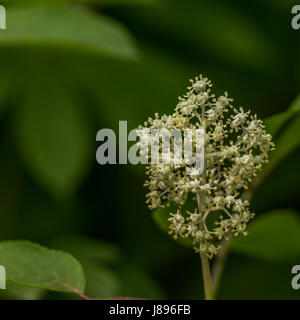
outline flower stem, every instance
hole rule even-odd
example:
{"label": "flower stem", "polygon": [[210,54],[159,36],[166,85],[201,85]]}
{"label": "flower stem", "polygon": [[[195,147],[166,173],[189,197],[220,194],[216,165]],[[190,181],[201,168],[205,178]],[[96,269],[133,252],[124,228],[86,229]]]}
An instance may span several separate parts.
{"label": "flower stem", "polygon": [[223,273],[228,254],[229,250],[230,241],[230,237],[228,240],[223,239],[221,246],[220,252],[216,255],[214,265],[213,263],[212,272],[212,278],[213,290],[214,296],[217,296],[218,291]]}
{"label": "flower stem", "polygon": [[205,299],[208,300],[214,300],[213,291],[212,281],[211,277],[210,268],[208,257],[204,254],[202,254],[201,256],[200,254],[202,266],[203,281],[204,283]]}

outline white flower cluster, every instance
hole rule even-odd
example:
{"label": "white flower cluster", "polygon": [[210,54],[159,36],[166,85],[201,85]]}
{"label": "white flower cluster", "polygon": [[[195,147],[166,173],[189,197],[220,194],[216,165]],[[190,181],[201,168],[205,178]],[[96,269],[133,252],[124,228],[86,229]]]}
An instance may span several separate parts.
{"label": "white flower cluster", "polygon": [[[187,175],[185,170],[187,165],[173,162],[166,164],[148,164],[146,173],[150,179],[144,184],[149,190],[146,202],[150,209],[169,207],[171,203],[179,207],[176,213],[170,213],[170,232],[176,240],[179,236],[184,238],[192,237],[196,251],[211,258],[218,252],[220,239],[227,239],[229,235],[246,234],[246,224],[255,215],[249,211],[249,203],[240,197],[241,191],[247,189],[247,185],[267,161],[269,151],[274,149],[271,135],[266,132],[261,120],[257,119],[257,115],[251,115],[249,111],[245,112],[243,108],[236,109],[231,105],[232,99],[229,98],[227,93],[217,98],[211,92],[212,83],[207,79],[201,76],[191,80],[191,85],[184,96],[180,97],[174,113],[170,116],[156,114],[154,119],[150,118],[139,129],[158,129],[179,130],[183,133],[185,129],[204,129],[204,170],[201,175]],[[181,209],[191,195],[196,202],[194,213],[186,210],[184,214]],[[146,138],[140,133],[140,142],[144,147],[149,146]],[[216,217],[214,223],[208,227],[208,218],[213,212]],[[174,145],[171,149],[171,157],[175,156]]]}

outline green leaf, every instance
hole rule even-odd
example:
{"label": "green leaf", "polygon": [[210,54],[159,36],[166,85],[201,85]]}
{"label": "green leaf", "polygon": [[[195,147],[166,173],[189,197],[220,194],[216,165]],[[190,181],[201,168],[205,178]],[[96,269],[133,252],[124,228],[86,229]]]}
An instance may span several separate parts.
{"label": "green leaf", "polygon": [[120,295],[120,282],[116,273],[110,267],[106,266],[106,263],[113,264],[120,263],[121,254],[118,248],[112,244],[101,240],[95,240],[91,238],[73,235],[58,236],[51,242],[51,246],[71,253],[79,260],[84,270],[86,277],[86,290],[85,294],[91,297],[103,298]]}
{"label": "green leaf", "polygon": [[15,284],[11,282],[9,282],[6,287],[6,290],[1,290],[0,293],[0,299],[7,299],[26,300],[41,300],[46,292],[46,291],[39,288],[20,285]]}
{"label": "green leaf", "polygon": [[300,145],[300,117],[297,117],[286,129],[280,137],[276,143],[276,150],[272,153],[271,160],[271,165],[274,166],[278,163]]}
{"label": "green leaf", "polygon": [[300,116],[293,120],[279,137],[275,145],[275,151],[272,152],[270,158],[270,162],[264,169],[262,173],[258,178],[260,182],[264,180],[273,170],[276,166],[294,150],[299,147],[300,143]]}
{"label": "green leaf", "polygon": [[7,16],[8,26],[6,31],[0,33],[0,46],[44,46],[79,49],[98,54],[104,54],[127,58],[135,58],[136,54],[132,40],[125,28],[118,23],[111,19],[101,15],[97,15],[83,8],[79,10],[66,7],[56,8],[12,8],[7,11]]}
{"label": "green leaf", "polygon": [[287,111],[280,113],[274,115],[264,120],[264,123],[266,126],[267,131],[274,136],[275,136],[285,123],[292,118],[295,114],[299,113],[300,109],[300,96],[299,94]]}
{"label": "green leaf", "polygon": [[72,194],[88,169],[88,165],[90,160],[92,136],[88,135],[89,129],[88,124],[84,115],[79,108],[78,103],[74,98],[69,95],[68,91],[54,83],[45,83],[41,82],[35,86],[35,91],[29,92],[29,96],[24,102],[17,115],[16,139],[22,156],[29,169],[38,182],[45,186],[53,195],[62,196]]}
{"label": "green leaf", "polygon": [[300,93],[293,102],[290,107],[290,110],[300,111]]}
{"label": "green leaf", "polygon": [[266,211],[266,208],[283,208],[292,204],[297,203],[299,196],[300,183],[299,174],[295,174],[299,171],[300,155],[300,148],[297,149],[288,157],[277,166],[272,173],[254,193],[253,203],[254,207],[253,206],[254,211],[258,212],[262,212]]}
{"label": "green leaf", "polygon": [[0,264],[6,268],[6,276],[7,280],[17,284],[24,285],[57,291],[70,292],[79,291],[81,294],[84,290],[85,284],[85,277],[81,266],[77,260],[74,257],[67,253],[60,251],[51,250],[34,243],[27,241],[6,241],[0,243]]}
{"label": "green leaf", "polygon": [[23,186],[22,174],[11,143],[8,141],[2,142],[0,153],[0,174],[1,178],[0,183],[0,217],[1,225],[0,240],[4,240],[10,238],[16,227],[16,222],[15,218],[18,217],[17,212],[20,205],[20,201],[22,192],[22,184]]}
{"label": "green leaf", "polygon": [[168,221],[169,215],[169,211],[171,210],[163,209],[157,209],[152,213],[152,217],[159,228],[163,231],[167,233],[169,231],[168,227],[169,225]]}
{"label": "green leaf", "polygon": [[145,5],[158,3],[158,0],[2,0],[1,3],[7,5],[30,6],[34,5],[35,6],[39,5],[44,6],[54,6],[63,5],[67,3],[75,3],[75,4],[79,3],[79,4],[111,6],[122,5],[122,6],[127,5]]}
{"label": "green leaf", "polygon": [[[287,111],[274,115],[264,120],[265,125],[268,132],[274,136],[278,135],[278,137],[275,141],[275,150],[271,153],[270,158],[270,163],[264,167],[263,171],[257,178],[255,184],[257,188],[281,161],[296,149],[300,144],[300,115],[300,94],[294,101],[291,105]],[[279,133],[280,129],[290,120],[290,121],[282,132]],[[291,120],[294,116],[296,119]]]}
{"label": "green leaf", "polygon": [[266,213],[258,217],[251,223],[250,223],[248,228],[249,234],[247,237],[240,237],[232,240],[231,249],[234,252],[246,255],[263,260],[272,261],[286,261],[295,262],[300,256],[300,220],[297,212],[285,209],[287,210],[277,210]]}
{"label": "green leaf", "polygon": [[7,97],[9,96],[9,89],[11,85],[11,79],[7,79],[9,78],[5,76],[0,79],[0,117],[5,110]]}

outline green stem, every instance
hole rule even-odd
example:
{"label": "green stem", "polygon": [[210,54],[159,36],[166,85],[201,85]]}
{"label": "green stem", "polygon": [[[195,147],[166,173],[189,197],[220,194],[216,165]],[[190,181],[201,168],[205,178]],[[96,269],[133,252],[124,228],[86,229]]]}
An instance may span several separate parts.
{"label": "green stem", "polygon": [[230,237],[228,240],[223,240],[221,244],[221,248],[219,253],[216,255],[214,263],[212,269],[212,278],[213,290],[214,296],[217,296],[222,276],[223,276],[224,269],[228,254],[229,250],[230,241]]}
{"label": "green stem", "polygon": [[[213,289],[211,274],[210,270],[210,266],[208,258],[205,254],[200,254],[202,266],[202,272],[204,285],[205,299],[208,300],[214,300]],[[204,147],[205,149],[207,143],[205,138],[206,136],[206,131],[205,110],[205,106],[202,106],[202,119],[201,123],[203,127],[204,131]],[[201,195],[198,191],[197,196],[197,201],[199,213],[203,212],[203,201],[201,201]],[[204,160],[204,165],[203,172],[202,172],[201,176],[206,182],[206,173],[207,161],[205,157]],[[204,228],[204,224],[200,227]],[[205,220],[204,223],[205,225]]]}
{"label": "green stem", "polygon": [[200,255],[202,264],[202,271],[204,284],[205,298],[207,300],[214,300],[213,292],[213,288],[210,270],[209,260],[205,254],[201,254],[203,255]]}

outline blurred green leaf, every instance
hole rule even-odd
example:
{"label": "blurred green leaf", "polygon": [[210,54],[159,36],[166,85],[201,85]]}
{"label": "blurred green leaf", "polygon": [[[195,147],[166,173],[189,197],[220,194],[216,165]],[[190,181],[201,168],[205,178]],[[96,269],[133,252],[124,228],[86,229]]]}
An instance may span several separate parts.
{"label": "blurred green leaf", "polygon": [[170,209],[158,209],[153,212],[152,211],[152,216],[157,225],[162,231],[167,232],[169,231],[169,227],[168,229],[169,223],[168,224],[169,213]]}
{"label": "blurred green leaf", "polygon": [[293,102],[290,107],[290,110],[300,111],[300,93]]}
{"label": "blurred green leaf", "polygon": [[152,4],[156,4],[160,2],[157,0],[66,0],[64,1],[72,2],[76,2],[86,4],[93,4],[109,6],[120,5],[124,6],[125,5],[142,5],[147,4],[145,5]]}
{"label": "blurred green leaf", "polygon": [[6,289],[7,290],[1,290],[0,293],[0,298],[7,299],[28,300],[38,300],[42,299],[42,298],[45,293],[45,291],[35,287],[30,287],[22,285],[18,285],[11,282],[7,284]]}
{"label": "blurred green leaf", "polygon": [[[298,95],[291,105],[287,111],[277,114],[265,119],[264,123],[266,126],[266,130],[273,136],[273,140],[275,140],[275,150],[271,152],[268,164],[264,167],[262,172],[254,181],[252,185],[256,189],[270,174],[280,163],[281,161],[296,149],[297,149],[300,144],[300,119],[299,115],[300,111],[300,95]],[[282,130],[280,129],[285,128]]]}
{"label": "blurred green leaf", "polygon": [[252,204],[252,209],[256,212],[266,212],[272,209],[292,207],[297,208],[299,196],[300,183],[299,174],[295,174],[299,172],[300,154],[300,148],[299,148],[277,166],[272,173],[254,192]]}
{"label": "blurred green leaf", "polygon": [[64,235],[55,238],[51,243],[55,248],[61,249],[71,253],[76,256],[80,256],[95,260],[96,261],[107,263],[115,263],[120,262],[121,256],[120,250],[114,245],[108,242],[97,239],[98,240],[81,236],[71,235]]}
{"label": "blurred green leaf", "polygon": [[71,253],[78,259],[82,266],[86,277],[86,286],[85,295],[96,298],[105,298],[120,295],[121,285],[117,274],[103,263],[111,263],[115,264],[120,262],[121,254],[117,247],[107,242],[81,236],[71,235],[67,235],[63,236],[58,236],[51,241],[51,246]]}
{"label": "blurred green leaf", "polygon": [[65,5],[66,3],[85,4],[112,6],[119,5],[140,5],[158,3],[158,0],[2,0],[1,3],[7,5],[5,4],[11,5],[34,6],[41,5],[45,6],[56,5],[54,6],[61,5]]}
{"label": "blurred green leaf", "polygon": [[77,291],[82,293],[84,291],[85,283],[85,277],[81,266],[73,256],[64,252],[52,250],[28,241],[6,241],[0,243],[0,264],[6,268],[6,276],[7,280],[19,284],[51,290],[69,292]]}
{"label": "blurred green leaf", "polygon": [[260,182],[264,180],[281,161],[286,157],[294,150],[298,148],[300,144],[300,116],[297,116],[288,126],[279,137],[276,142],[275,147],[275,151],[272,152],[270,158],[270,162],[264,169],[262,173],[258,178]]}
{"label": "blurred green leaf", "polygon": [[271,160],[272,166],[274,166],[295,149],[300,145],[300,117],[297,117],[286,129],[279,138],[277,142],[276,143],[276,148],[274,152],[272,153]]}
{"label": "blurred green leaf", "polygon": [[125,12],[127,20],[139,25],[141,30],[157,35],[160,43],[167,42],[169,47],[172,46],[177,50],[183,49],[185,53],[198,59],[204,55],[207,61],[207,56],[217,58],[224,62],[228,62],[232,65],[261,70],[269,69],[280,62],[280,50],[276,47],[263,29],[257,23],[253,17],[246,13],[238,7],[225,2],[207,0],[197,1],[188,0],[184,1],[178,0],[160,0],[160,6],[148,8],[143,7],[139,8],[134,7]]}
{"label": "blurred green leaf", "polygon": [[216,3],[212,4],[207,0],[204,5],[199,2],[194,10],[189,10],[194,16],[189,18],[189,22],[193,22],[195,24],[190,28],[198,33],[199,45],[205,47],[208,53],[235,64],[239,64],[253,68],[265,68],[270,67],[269,58],[274,65],[278,59],[278,51],[262,29],[259,26],[250,16],[245,14],[237,7],[222,3]]}
{"label": "blurred green leaf", "polygon": [[[1,228],[0,236],[0,240],[4,240],[12,237],[14,233],[16,220],[18,219],[17,211],[20,204],[20,200],[23,189],[22,186],[22,174],[12,146],[11,139],[5,141],[5,143],[1,144],[0,155],[0,174],[1,178],[0,183],[0,217],[1,225],[6,227]],[[2,126],[0,136],[9,129]]]}
{"label": "blurred green leaf", "polygon": [[0,116],[2,112],[5,107],[5,99],[7,98],[8,88],[9,86],[7,81],[3,81],[1,78],[0,83]]}
{"label": "blurred green leaf", "polygon": [[43,6],[48,6],[46,7],[53,6],[63,5],[69,0],[2,0],[1,3],[10,9],[11,6],[24,6],[28,7]]}
{"label": "blurred green leaf", "polygon": [[72,194],[75,190],[78,184],[87,170],[89,158],[91,151],[91,144],[92,138],[88,133],[89,131],[85,116],[78,107],[78,103],[61,87],[47,82],[45,83],[36,84],[35,90],[28,92],[29,96],[20,109],[17,118],[16,136],[22,157],[37,180],[54,194],[59,196]]}
{"label": "blurred green leaf", "polygon": [[86,287],[85,294],[90,297],[97,298],[105,298],[119,295],[121,290],[121,284],[117,273],[113,271],[109,268],[102,264],[100,264],[89,259],[79,259],[82,265],[86,276]]}
{"label": "blurred green leaf", "polygon": [[295,114],[299,113],[300,109],[300,95],[298,95],[298,96],[294,101],[287,111],[277,114],[274,115],[264,120],[264,123],[266,126],[267,131],[272,135],[275,136],[285,123],[292,118]]}
{"label": "blurred green leaf", "polygon": [[7,15],[8,27],[6,31],[0,33],[0,46],[28,46],[43,45],[52,47],[56,47],[79,49],[96,53],[97,54],[105,54],[127,58],[135,58],[136,54],[132,40],[125,28],[118,23],[107,17],[100,15],[96,15],[89,11],[81,7],[80,10],[65,7],[61,8],[12,8],[7,11]]}
{"label": "blurred green leaf", "polygon": [[281,209],[283,210],[277,210],[266,213],[254,219],[253,223],[250,223],[248,229],[249,235],[246,237],[233,238],[231,245],[231,250],[234,252],[269,261],[294,261],[300,257],[300,219],[296,211]]}
{"label": "blurred green leaf", "polygon": [[0,68],[1,72],[0,85],[0,117],[6,116],[5,115],[5,114],[8,108],[17,100],[18,96],[17,90],[16,87],[16,81],[15,77],[13,73],[7,72],[3,66],[6,64],[6,65],[10,64],[8,60],[3,57],[2,55],[3,53],[1,48],[0,50]]}

